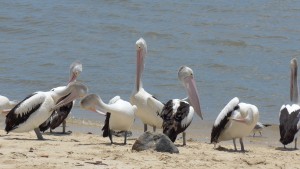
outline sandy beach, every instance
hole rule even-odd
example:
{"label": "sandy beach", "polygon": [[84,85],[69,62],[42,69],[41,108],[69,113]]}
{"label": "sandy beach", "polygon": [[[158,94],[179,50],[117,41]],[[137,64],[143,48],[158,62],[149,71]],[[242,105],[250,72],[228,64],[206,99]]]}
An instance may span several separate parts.
{"label": "sandy beach", "polygon": [[[233,151],[232,141],[222,142],[214,149],[212,144],[209,144],[210,135],[209,125],[199,130],[194,123],[188,131],[187,140],[187,146],[182,146],[181,135],[175,143],[181,153],[177,154],[163,153],[151,151],[136,152],[131,150],[133,144],[138,135],[142,133],[141,126],[133,126],[133,136],[129,138],[127,146],[122,144],[123,138],[114,137],[115,144],[111,145],[108,138],[103,138],[100,134],[100,130],[101,124],[91,122],[87,122],[79,124],[76,120],[68,119],[68,129],[72,130],[71,134],[60,135],[59,132],[52,134],[46,132],[44,135],[45,140],[41,141],[36,140],[35,132],[23,133],[12,133],[6,134],[2,129],[0,132],[0,168],[5,169],[21,168],[50,169],[63,168],[67,169],[80,168],[158,168],[236,168],[300,168],[300,163],[299,159],[300,151],[291,149],[283,150],[282,146],[278,141],[278,126],[274,125],[265,129],[262,136],[254,137],[250,136],[245,138],[245,149],[248,151],[244,153]],[[292,148],[293,144],[287,147]]]}

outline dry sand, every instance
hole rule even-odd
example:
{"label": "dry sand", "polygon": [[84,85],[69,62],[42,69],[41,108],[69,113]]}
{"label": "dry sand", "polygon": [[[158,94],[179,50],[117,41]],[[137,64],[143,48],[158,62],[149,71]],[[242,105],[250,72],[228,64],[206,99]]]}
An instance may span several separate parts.
{"label": "dry sand", "polygon": [[[182,140],[179,138],[176,142],[180,152],[179,154],[162,153],[151,151],[135,152],[131,150],[133,144],[137,136],[143,131],[138,127],[134,127],[133,131],[134,135],[128,141],[128,145],[122,145],[123,138],[114,137],[115,144],[111,145],[108,138],[103,138],[100,134],[100,125],[93,128],[89,125],[79,125],[69,121],[70,129],[74,132],[67,135],[45,133],[43,137],[47,140],[37,141],[34,132],[24,133],[11,133],[7,134],[2,130],[0,133],[0,169],[30,168],[41,169],[53,169],[62,168],[67,169],[82,168],[86,169],[93,168],[173,168],[223,168],[221,169],[231,168],[300,168],[300,150],[292,150],[294,149],[283,150],[278,140],[278,126],[274,126],[265,129],[262,137],[252,137],[250,136],[245,138],[245,149],[248,151],[244,153],[233,151],[233,146],[231,141],[223,142],[220,143],[221,147],[214,149],[213,145],[209,144],[210,125],[208,125],[206,130],[201,130],[194,126],[188,132],[188,137],[187,146],[181,146]],[[87,133],[92,130],[92,134]],[[292,144],[287,147],[293,147]]]}

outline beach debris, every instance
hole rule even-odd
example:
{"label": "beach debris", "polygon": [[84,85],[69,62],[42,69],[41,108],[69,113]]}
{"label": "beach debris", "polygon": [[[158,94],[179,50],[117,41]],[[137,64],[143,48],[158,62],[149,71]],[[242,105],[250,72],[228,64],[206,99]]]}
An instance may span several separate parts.
{"label": "beach debris", "polygon": [[246,163],[246,164],[250,166],[255,165],[264,164],[265,166],[266,162],[266,159],[262,158],[250,158],[246,159],[241,159],[242,161]]}
{"label": "beach debris", "polygon": [[71,142],[80,142],[80,141],[75,139],[71,139]]}
{"label": "beach debris", "polygon": [[154,150],[160,152],[179,153],[179,150],[169,138],[169,137],[161,133],[155,133],[147,131],[148,132],[145,132],[137,139],[133,145],[132,150],[138,151],[149,150]]}
{"label": "beach debris", "polygon": [[101,161],[96,161],[94,162],[84,162],[86,163],[96,165],[108,165],[106,164]]}
{"label": "beach debris", "polygon": [[30,147],[29,152],[33,152],[34,148]]}

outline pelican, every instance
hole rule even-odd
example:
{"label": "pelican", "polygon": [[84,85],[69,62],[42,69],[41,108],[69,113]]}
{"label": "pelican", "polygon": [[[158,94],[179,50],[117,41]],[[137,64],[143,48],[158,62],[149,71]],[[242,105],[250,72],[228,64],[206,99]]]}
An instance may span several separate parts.
{"label": "pelican", "polygon": [[[136,105],[138,109],[136,113],[136,116],[140,118],[144,124],[144,131],[147,131],[147,124],[153,127],[153,131],[155,131],[157,127],[158,128],[162,128],[163,121],[161,117],[159,116],[157,112],[161,112],[164,105],[150,94],[144,90],[141,78],[142,78],[142,74],[144,70],[144,60],[146,56],[147,52],[147,48],[146,41],[142,38],[140,38],[136,43],[137,60],[136,69],[136,81],[134,89],[130,98],[130,102],[132,105]],[[150,100],[155,103],[154,105],[150,106],[148,100]]]}
{"label": "pelican", "polygon": [[292,103],[292,105],[282,105],[281,110],[280,108],[279,118],[280,126],[279,124],[280,136],[280,141],[284,146],[286,149],[286,145],[294,141],[295,143],[295,147],[293,148],[297,149],[297,139],[299,131],[300,125],[300,113],[299,115],[300,109],[298,97],[298,93],[297,74],[297,62],[296,58],[293,58],[290,63],[291,69],[290,90],[290,99]]}
{"label": "pelican", "polygon": [[[5,123],[6,123],[5,131],[8,133],[11,132],[26,132],[34,130],[39,140],[43,139],[39,129],[40,124],[41,124],[49,118],[53,111],[79,97],[84,97],[88,90],[86,86],[80,83],[74,82],[69,84],[64,88],[60,88],[46,92],[36,92],[30,95],[23,100],[19,103],[7,114]],[[58,101],[62,97],[66,97],[59,102]]]}
{"label": "pelican", "polygon": [[111,142],[112,145],[113,143],[111,131],[125,131],[124,138],[124,144],[126,144],[127,138],[127,131],[129,131],[134,121],[135,112],[137,111],[137,108],[134,104],[133,106],[128,102],[121,99],[120,96],[116,96],[110,100],[108,104],[105,104],[99,96],[95,94],[89,94],[91,95],[87,95],[84,99],[82,99],[80,104],[82,108],[90,111],[98,113],[102,115],[106,115],[105,124],[103,128],[102,127],[103,133],[103,137],[105,137],[109,136],[109,138]]}
{"label": "pelican", "polygon": [[0,111],[5,114],[6,114],[19,102],[15,100],[12,101],[7,98],[7,97],[0,95]]}
{"label": "pelican", "polygon": [[264,124],[260,122],[257,122],[257,123],[253,129],[252,131],[253,133],[253,138],[258,131],[260,134],[261,137],[262,135],[261,131],[266,127],[272,126],[269,124]]}
{"label": "pelican", "polygon": [[214,145],[221,141],[231,140],[232,138],[234,146],[236,152],[237,151],[235,139],[239,138],[241,146],[241,151],[245,152],[244,151],[243,137],[248,136],[251,132],[259,119],[259,112],[256,106],[255,106],[251,104],[244,103],[240,103],[238,98],[236,97],[235,97],[225,106],[218,116],[214,123],[211,134],[211,143],[214,143]]}
{"label": "pelican", "polygon": [[[173,99],[168,101],[163,108],[160,114],[163,120],[163,133],[167,135],[174,143],[178,134],[183,133],[183,145],[186,145],[186,135],[185,131],[187,127],[191,124],[193,117],[195,111],[199,115],[201,119],[203,119],[200,107],[199,99],[193,72],[192,69],[186,66],[181,66],[178,72],[178,78],[182,83],[186,90],[188,97],[182,100],[180,99]],[[152,100],[147,100],[151,104]]]}
{"label": "pelican", "polygon": [[[61,124],[62,124],[63,132],[61,133],[65,133],[66,123],[66,119],[71,111],[71,108],[72,110],[75,99],[74,101],[67,104],[61,107],[52,113],[52,115],[43,123],[39,127],[42,132],[46,131],[50,126],[50,131],[56,128]],[[68,84],[76,81],[78,76],[79,76],[82,71],[82,64],[78,61],[74,61],[70,66],[70,75],[69,79]],[[63,88],[66,86],[60,86],[62,87],[57,87],[59,88]],[[54,90],[56,89],[51,89]],[[61,99],[63,99],[62,97]]]}

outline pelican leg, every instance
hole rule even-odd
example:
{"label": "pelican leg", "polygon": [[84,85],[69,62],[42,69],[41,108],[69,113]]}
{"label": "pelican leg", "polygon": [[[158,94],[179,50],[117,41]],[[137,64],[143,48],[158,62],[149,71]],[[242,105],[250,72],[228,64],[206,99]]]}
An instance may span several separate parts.
{"label": "pelican leg", "polygon": [[236,141],[234,137],[233,142],[235,151],[237,151],[236,145]]}
{"label": "pelican leg", "polygon": [[286,149],[286,146],[284,144],[284,149]]}
{"label": "pelican leg", "polygon": [[183,146],[187,145],[186,144],[186,132],[184,132],[182,133],[183,141]]}
{"label": "pelican leg", "polygon": [[294,140],[295,144],[295,149],[297,149],[297,136]]}
{"label": "pelican leg", "polygon": [[113,132],[110,130],[109,131],[109,138],[111,142],[111,144],[113,144],[112,135],[111,133]]}
{"label": "pelican leg", "polygon": [[127,131],[125,131],[124,134],[124,145],[126,145],[127,141]]}
{"label": "pelican leg", "polygon": [[65,133],[66,125],[66,120],[64,120],[62,124],[63,131],[61,132],[64,133]]}
{"label": "pelican leg", "polygon": [[259,130],[260,136],[262,136],[261,130],[260,132]]}
{"label": "pelican leg", "polygon": [[240,138],[241,150],[242,151],[244,152],[245,151],[244,148],[243,140],[244,139]]}
{"label": "pelican leg", "polygon": [[147,130],[147,124],[144,124],[144,132],[148,131]]}
{"label": "pelican leg", "polygon": [[44,139],[41,133],[39,128],[35,128],[34,130],[38,139],[39,140],[43,140]]}
{"label": "pelican leg", "polygon": [[255,131],[253,134],[253,137],[255,137]]}
{"label": "pelican leg", "polygon": [[156,132],[156,126],[153,126],[153,132]]}

